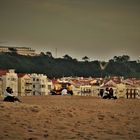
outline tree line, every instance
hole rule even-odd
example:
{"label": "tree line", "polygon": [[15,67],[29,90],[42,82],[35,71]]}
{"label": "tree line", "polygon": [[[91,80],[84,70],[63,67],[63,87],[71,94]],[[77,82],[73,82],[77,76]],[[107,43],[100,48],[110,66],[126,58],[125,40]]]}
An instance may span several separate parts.
{"label": "tree line", "polygon": [[129,55],[115,56],[107,62],[100,62],[99,60],[89,61],[89,57],[85,56],[81,59],[84,61],[78,61],[77,59],[73,58],[67,54],[62,57],[64,58],[54,58],[51,53],[52,52],[45,52],[47,53],[42,52],[37,56],[26,56],[20,55],[14,52],[10,53],[0,53],[0,69],[15,69],[17,73],[39,73],[45,74],[50,78],[55,78],[67,76],[76,76],[81,77],[79,76],[88,77],[97,77],[114,76],[118,76],[131,77],[140,78],[140,62],[138,61],[131,61]]}

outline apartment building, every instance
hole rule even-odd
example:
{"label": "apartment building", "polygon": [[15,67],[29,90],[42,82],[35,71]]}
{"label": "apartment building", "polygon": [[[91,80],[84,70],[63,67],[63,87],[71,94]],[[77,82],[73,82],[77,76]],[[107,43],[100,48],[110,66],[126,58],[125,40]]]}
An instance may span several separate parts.
{"label": "apartment building", "polygon": [[50,92],[54,87],[52,80],[48,79],[48,85],[47,83],[48,87],[48,93],[50,93]]}
{"label": "apartment building", "polygon": [[17,96],[18,94],[18,78],[17,74],[16,74],[14,69],[9,69],[11,70],[2,70],[1,73],[1,78],[0,76],[1,80],[1,85],[2,89],[1,87],[2,93],[3,94],[4,93],[7,87],[11,87],[13,90],[13,95]]}
{"label": "apartment building", "polygon": [[29,74],[18,74],[18,95],[21,96],[28,96],[32,95],[32,79]]}
{"label": "apartment building", "polygon": [[48,95],[48,83],[47,76],[42,74],[31,74],[32,82],[32,95]]}
{"label": "apartment building", "polygon": [[2,85],[3,87],[2,83],[3,85],[2,78],[0,76],[0,96],[2,96],[3,91],[2,90]]}

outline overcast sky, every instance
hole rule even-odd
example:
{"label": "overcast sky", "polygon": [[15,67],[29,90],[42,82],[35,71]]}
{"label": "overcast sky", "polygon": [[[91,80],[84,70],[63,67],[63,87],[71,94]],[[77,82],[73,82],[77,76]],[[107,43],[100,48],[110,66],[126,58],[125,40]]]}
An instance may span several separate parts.
{"label": "overcast sky", "polygon": [[57,47],[58,57],[62,57],[66,54],[79,59],[84,56],[88,56],[92,60],[107,60],[111,58],[116,55],[120,55],[125,54],[129,55],[133,59],[140,59],[140,0],[0,0],[0,45],[23,46],[30,47],[39,51],[51,51],[55,57],[55,51]]}

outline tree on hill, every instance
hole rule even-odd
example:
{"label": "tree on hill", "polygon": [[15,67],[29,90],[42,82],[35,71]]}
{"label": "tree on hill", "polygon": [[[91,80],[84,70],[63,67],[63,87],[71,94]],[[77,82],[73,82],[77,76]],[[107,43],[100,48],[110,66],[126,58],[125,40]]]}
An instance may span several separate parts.
{"label": "tree on hill", "polygon": [[[117,56],[114,58],[118,60],[111,59],[109,62],[92,61],[90,62],[84,62],[78,61],[67,55],[66,54],[64,58],[55,58],[53,59],[43,54],[43,57],[42,55],[34,56],[28,56],[18,55],[14,53],[0,53],[0,69],[12,69],[10,68],[16,69],[17,74],[18,73],[39,73],[46,74],[48,77],[53,78],[53,77],[58,78],[64,76],[76,76],[91,77],[89,76],[96,77],[100,77],[101,75],[101,70],[103,70],[102,73],[102,77],[109,76],[116,76],[133,77],[140,78],[140,64],[136,61],[130,61],[128,58],[130,57],[125,57],[123,56],[119,57]],[[87,56],[84,60],[88,60]],[[107,63],[107,67],[106,64],[106,62]]]}
{"label": "tree on hill", "polygon": [[44,52],[40,52],[40,56],[45,56],[45,53]]}
{"label": "tree on hill", "polygon": [[84,60],[86,62],[90,61],[89,60],[89,57],[85,56],[81,59]]}
{"label": "tree on hill", "polygon": [[50,57],[51,59],[53,57],[51,52],[47,51],[49,52],[46,52],[46,56]]}
{"label": "tree on hill", "polygon": [[128,62],[130,59],[131,58],[127,55],[124,55],[120,56],[114,56],[113,60],[116,62]]}
{"label": "tree on hill", "polygon": [[72,57],[66,54],[67,55],[65,55],[62,57],[66,60],[72,60]]}

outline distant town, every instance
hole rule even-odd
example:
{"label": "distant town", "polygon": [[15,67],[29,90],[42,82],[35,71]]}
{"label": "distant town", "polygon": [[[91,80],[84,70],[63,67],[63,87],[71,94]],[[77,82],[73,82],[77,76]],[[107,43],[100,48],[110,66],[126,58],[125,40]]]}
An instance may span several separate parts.
{"label": "distant town", "polygon": [[[40,96],[51,95],[51,91],[55,89],[59,89],[61,84],[65,83],[69,83],[72,85],[73,95],[80,96],[93,96],[98,97],[99,95],[99,91],[102,89],[106,89],[104,88],[109,87],[113,88],[114,92],[114,93],[117,97],[118,98],[139,98],[140,94],[140,80],[138,80],[134,78],[125,79],[122,77],[114,77],[96,78],[88,77],[90,78],[78,77],[65,77],[57,79],[50,79],[46,76],[48,75],[32,73],[34,74],[25,74],[19,73],[17,74],[14,69],[11,69],[7,70],[0,70],[0,94],[2,97],[5,91],[6,87],[11,87],[13,90],[13,94],[16,96]],[[135,97],[133,97],[134,92],[135,93]],[[129,95],[130,97],[127,96]]]}

